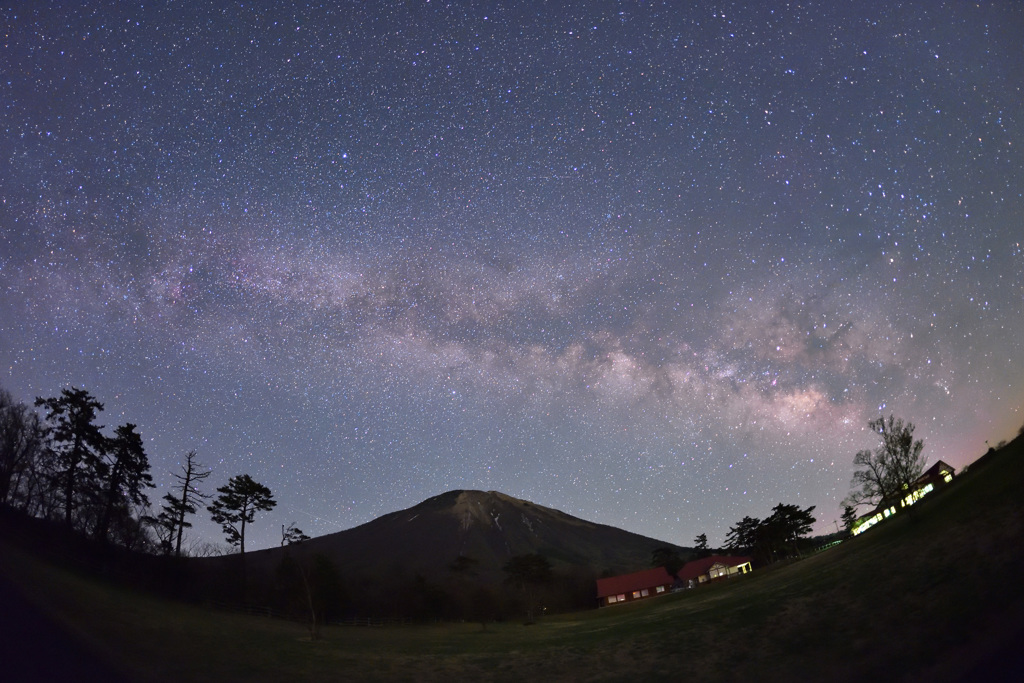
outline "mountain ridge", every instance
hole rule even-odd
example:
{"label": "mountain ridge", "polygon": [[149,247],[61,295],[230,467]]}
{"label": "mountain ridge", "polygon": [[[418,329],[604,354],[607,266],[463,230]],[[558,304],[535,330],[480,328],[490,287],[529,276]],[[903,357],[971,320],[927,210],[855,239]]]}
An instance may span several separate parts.
{"label": "mountain ridge", "polygon": [[446,575],[452,562],[461,555],[475,560],[475,572],[481,580],[490,582],[502,579],[502,567],[512,556],[535,553],[545,556],[553,566],[585,568],[596,574],[626,572],[649,567],[653,550],[658,547],[673,547],[685,556],[691,549],[581,518],[497,491],[454,489],[431,497],[411,507],[391,512],[352,528],[317,537],[296,545],[246,553],[249,562],[262,565],[287,552],[302,556],[322,554],[330,558],[343,573],[373,576],[395,572],[435,578]]}

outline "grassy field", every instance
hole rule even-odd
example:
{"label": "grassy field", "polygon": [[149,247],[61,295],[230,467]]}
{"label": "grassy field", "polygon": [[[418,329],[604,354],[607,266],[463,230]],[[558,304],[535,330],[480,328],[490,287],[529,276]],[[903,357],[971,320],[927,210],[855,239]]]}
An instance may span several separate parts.
{"label": "grassy field", "polygon": [[645,601],[581,613],[546,617],[536,624],[453,624],[376,627],[325,627],[322,640],[311,642],[302,624],[213,611],[158,599],[74,575],[4,547],[0,569],[98,656],[134,680],[164,681],[395,680],[680,680],[968,680],[1023,663],[1016,646],[1024,632],[1024,591],[1020,584],[1024,555],[1024,440],[1019,439],[987,463],[920,503],[914,517],[899,516],[852,540],[808,558],[707,587]]}

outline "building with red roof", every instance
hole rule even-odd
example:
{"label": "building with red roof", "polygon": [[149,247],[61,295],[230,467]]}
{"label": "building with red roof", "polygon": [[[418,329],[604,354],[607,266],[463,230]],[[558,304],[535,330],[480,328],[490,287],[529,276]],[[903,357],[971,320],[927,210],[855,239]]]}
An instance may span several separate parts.
{"label": "building with red roof", "polygon": [[597,579],[597,595],[600,607],[647,598],[667,593],[675,586],[694,586],[711,580],[749,573],[752,569],[752,558],[744,556],[728,556],[714,555],[689,562],[678,572],[677,576],[672,576],[663,566],[628,574]]}
{"label": "building with red roof", "polygon": [[665,567],[658,567],[628,574],[597,579],[597,595],[600,606],[604,606],[651,597],[667,593],[676,581],[674,577],[666,571]]}
{"label": "building with red roof", "polygon": [[677,575],[681,582],[691,587],[711,580],[749,573],[752,569],[752,558],[744,556],[729,556],[713,555],[708,557],[695,560],[688,563],[679,571]]}

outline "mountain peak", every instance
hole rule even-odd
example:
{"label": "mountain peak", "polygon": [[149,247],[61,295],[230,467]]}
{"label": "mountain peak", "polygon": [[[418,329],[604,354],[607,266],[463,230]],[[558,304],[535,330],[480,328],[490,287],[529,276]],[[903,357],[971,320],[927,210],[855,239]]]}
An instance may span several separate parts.
{"label": "mountain peak", "polygon": [[[543,518],[562,513],[495,491],[465,491],[457,500],[451,511],[462,520],[462,526],[465,530],[473,523],[496,527],[504,532],[510,531],[509,525],[513,525],[531,533],[536,533],[536,525],[543,522]],[[505,528],[501,527],[504,522]]]}
{"label": "mountain peak", "polygon": [[502,528],[502,517],[506,523],[519,516],[518,523],[525,523],[527,527],[532,527],[531,521],[523,512],[528,510],[535,515],[553,512],[546,508],[532,504],[497,491],[467,490],[452,490],[429,499],[405,511],[407,520],[411,521],[423,514],[448,514],[459,520],[459,526],[463,532],[475,526]]}
{"label": "mountain peak", "polygon": [[410,508],[393,512],[354,528],[307,541],[299,545],[303,553],[322,553],[332,558],[343,571],[359,576],[380,576],[395,572],[441,579],[448,575],[451,562],[460,555],[476,559],[479,580],[500,581],[503,577],[502,568],[512,556],[534,553],[544,555],[556,566],[574,566],[598,573],[605,571],[624,573],[649,566],[651,553],[655,548],[669,544],[608,526],[577,518],[563,512],[495,491],[456,489],[434,496]]}

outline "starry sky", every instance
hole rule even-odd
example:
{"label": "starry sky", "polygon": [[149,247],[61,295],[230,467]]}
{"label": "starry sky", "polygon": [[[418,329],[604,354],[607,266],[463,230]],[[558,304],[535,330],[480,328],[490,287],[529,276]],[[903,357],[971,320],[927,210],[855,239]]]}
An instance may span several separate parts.
{"label": "starry sky", "polygon": [[[743,515],[764,517],[777,502],[817,506],[816,533],[834,531],[857,451],[877,445],[866,421],[890,412],[915,423],[927,457],[961,467],[1024,424],[1024,5],[1017,2],[405,2],[150,2],[12,3],[0,11],[0,383],[23,402],[82,385],[106,405],[101,424],[137,423],[162,497],[186,450],[214,469],[207,491],[244,472],[272,488],[279,505],[250,529],[250,549],[279,544],[280,525],[294,522],[311,536],[339,531],[451,489],[494,490],[684,546],[704,532],[714,546]],[[223,539],[207,520],[196,524],[196,539]]]}

